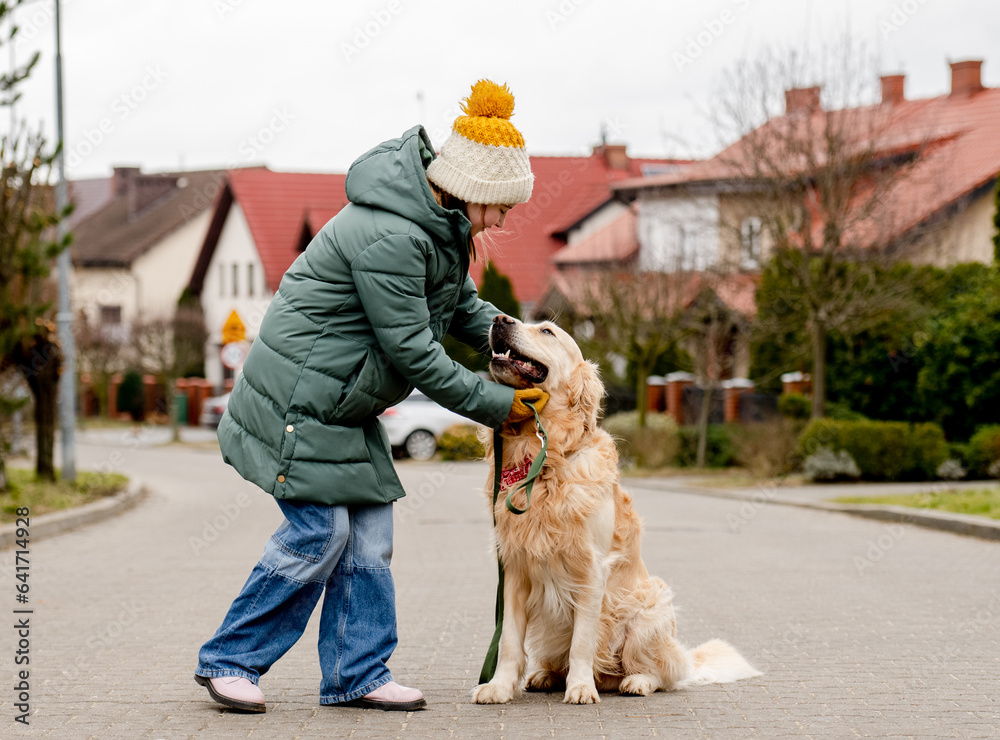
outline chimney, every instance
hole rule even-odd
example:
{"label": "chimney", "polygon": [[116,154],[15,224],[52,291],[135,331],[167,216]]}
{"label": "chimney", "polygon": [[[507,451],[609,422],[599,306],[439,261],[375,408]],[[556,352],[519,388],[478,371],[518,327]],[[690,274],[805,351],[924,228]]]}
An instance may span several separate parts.
{"label": "chimney", "polygon": [[950,97],[962,97],[971,95],[984,89],[981,80],[981,70],[982,60],[969,60],[950,63],[951,73],[951,90]]}
{"label": "chimney", "polygon": [[112,185],[112,192],[115,197],[125,195],[128,191],[129,182],[134,178],[140,175],[141,171],[141,167],[123,166],[117,166],[113,168]]}
{"label": "chimney", "polygon": [[602,144],[593,148],[593,153],[603,157],[608,168],[614,170],[628,170],[629,166],[630,160],[626,152],[627,145],[621,144],[606,144]]}
{"label": "chimney", "polygon": [[821,110],[820,97],[820,87],[815,86],[807,88],[793,88],[785,91],[785,99],[786,105],[785,112],[787,116],[796,113],[813,112]]}
{"label": "chimney", "polygon": [[905,101],[904,88],[905,76],[901,74],[895,74],[893,75],[885,75],[880,77],[881,85],[881,103],[884,105],[894,105]]}
{"label": "chimney", "polygon": [[127,188],[128,204],[128,214],[132,216],[143,210],[157,200],[166,195],[176,188],[180,176],[163,174],[149,175],[137,175],[129,179]]}

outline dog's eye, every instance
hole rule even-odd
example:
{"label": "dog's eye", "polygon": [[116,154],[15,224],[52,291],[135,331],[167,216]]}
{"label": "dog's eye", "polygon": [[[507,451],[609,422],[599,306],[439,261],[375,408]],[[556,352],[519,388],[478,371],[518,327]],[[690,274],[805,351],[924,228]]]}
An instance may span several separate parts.
{"label": "dog's eye", "polygon": [[542,328],[540,333],[551,335],[549,336],[554,336],[554,332],[547,328]]}

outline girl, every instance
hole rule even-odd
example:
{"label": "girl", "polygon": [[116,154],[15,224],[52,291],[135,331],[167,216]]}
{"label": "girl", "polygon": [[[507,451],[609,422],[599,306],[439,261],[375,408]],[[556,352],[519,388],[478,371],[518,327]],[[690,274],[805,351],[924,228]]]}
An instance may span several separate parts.
{"label": "girl", "polygon": [[530,198],[533,180],[522,136],[509,121],[515,100],[505,86],[481,80],[473,88],[438,158],[420,125],[366,153],[351,166],[345,183],[349,204],[324,227],[284,275],[261,326],[217,431],[223,456],[241,475],[274,496],[285,517],[215,635],[201,648],[195,678],[218,703],[248,711],[266,711],[257,679],[298,640],[322,594],[323,600],[319,633],[320,703],[397,710],[420,709],[426,704],[420,691],[395,684],[386,664],[396,644],[394,589],[390,571],[393,525],[391,502],[405,495],[391,461],[391,450],[377,416],[416,388],[435,401],[489,427],[533,416],[526,399],[540,408],[546,399],[542,390],[516,390],[486,381],[449,359],[439,342],[446,332],[480,349],[498,309],[480,300],[467,270],[475,254],[473,237],[489,228],[502,227],[508,210]]}

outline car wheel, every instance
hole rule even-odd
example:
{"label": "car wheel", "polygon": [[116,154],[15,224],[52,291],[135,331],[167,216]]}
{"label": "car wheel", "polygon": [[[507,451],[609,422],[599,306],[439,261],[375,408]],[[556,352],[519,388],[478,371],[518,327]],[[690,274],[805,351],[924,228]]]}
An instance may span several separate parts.
{"label": "car wheel", "polygon": [[416,460],[426,461],[432,458],[437,449],[437,440],[431,432],[424,430],[416,430],[409,435],[405,442],[405,450],[410,457]]}

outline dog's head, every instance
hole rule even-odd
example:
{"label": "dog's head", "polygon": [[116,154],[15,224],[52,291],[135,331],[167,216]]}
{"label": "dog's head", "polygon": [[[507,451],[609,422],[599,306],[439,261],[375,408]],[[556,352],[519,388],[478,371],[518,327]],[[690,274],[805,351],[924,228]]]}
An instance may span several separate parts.
{"label": "dog's head", "polygon": [[546,417],[569,414],[586,431],[596,428],[604,390],[595,365],[585,359],[573,338],[554,323],[527,324],[505,315],[501,315],[494,319],[489,336],[492,359],[489,372],[497,382],[519,389],[536,387],[546,391],[551,396],[544,413]]}

